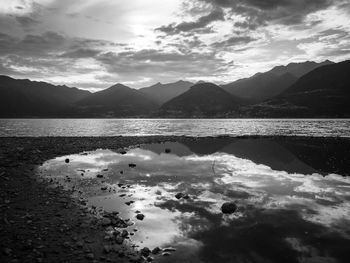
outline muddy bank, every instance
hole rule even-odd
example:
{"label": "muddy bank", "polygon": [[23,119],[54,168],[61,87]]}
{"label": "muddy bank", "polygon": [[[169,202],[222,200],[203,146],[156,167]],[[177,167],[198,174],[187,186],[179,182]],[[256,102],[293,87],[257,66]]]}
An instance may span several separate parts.
{"label": "muddy bank", "polygon": [[[70,192],[66,192],[59,188],[52,188],[45,182],[40,182],[34,178],[34,167],[46,160],[58,156],[101,148],[117,150],[121,148],[139,144],[169,141],[180,141],[189,146],[195,141],[202,140],[206,151],[215,151],[218,141],[213,145],[210,138],[162,137],[106,137],[102,138],[66,137],[38,138],[0,138],[0,206],[1,222],[0,226],[1,262],[118,262],[141,261],[140,252],[130,247],[119,247],[115,250],[105,248],[105,226],[88,210],[70,198]],[[341,149],[337,156],[332,156],[331,152],[323,154],[329,163],[329,168],[333,165],[339,167],[348,165],[346,161],[350,148],[348,139],[328,138],[284,137],[263,137],[285,144],[299,155],[306,153],[315,152],[320,159],[323,155],[321,152]],[[237,140],[237,138],[224,137],[220,139],[223,145],[228,141]],[[244,137],[243,140],[257,140],[261,137]],[[204,149],[194,149],[199,152]],[[328,164],[322,161],[322,165]]]}

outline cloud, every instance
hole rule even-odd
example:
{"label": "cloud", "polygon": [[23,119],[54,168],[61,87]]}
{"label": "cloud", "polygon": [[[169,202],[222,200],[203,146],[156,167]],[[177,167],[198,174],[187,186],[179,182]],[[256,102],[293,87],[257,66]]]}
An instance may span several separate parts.
{"label": "cloud", "polygon": [[247,18],[247,23],[256,23],[259,21],[261,25],[265,25],[268,21],[273,23],[289,25],[301,23],[308,14],[324,9],[334,4],[335,0],[243,0],[197,0],[208,3],[216,7],[229,8],[232,12],[232,13],[241,15]]}
{"label": "cloud", "polygon": [[29,16],[16,16],[16,20],[20,25],[21,27],[25,28],[29,28],[35,26],[41,22]]}
{"label": "cloud", "polygon": [[235,36],[231,37],[226,40],[220,42],[216,42],[211,45],[216,48],[229,47],[239,45],[247,44],[256,40],[256,39],[250,36]]}
{"label": "cloud", "polygon": [[101,51],[93,49],[86,49],[80,48],[75,50],[64,52],[64,53],[60,55],[60,57],[67,58],[89,58],[94,57],[101,52]]}
{"label": "cloud", "polygon": [[224,19],[224,14],[222,10],[220,9],[213,9],[209,14],[205,15],[202,16],[195,21],[189,22],[184,22],[177,24],[172,24],[165,26],[160,27],[155,30],[171,35],[183,32],[187,32],[204,28],[211,24],[212,22],[225,20]]}

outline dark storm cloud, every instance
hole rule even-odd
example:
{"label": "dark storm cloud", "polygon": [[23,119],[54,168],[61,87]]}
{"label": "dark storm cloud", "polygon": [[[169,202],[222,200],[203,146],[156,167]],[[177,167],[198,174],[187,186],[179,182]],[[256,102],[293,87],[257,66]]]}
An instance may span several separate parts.
{"label": "dark storm cloud", "polygon": [[172,24],[155,29],[157,30],[170,35],[179,33],[183,32],[187,32],[195,30],[204,28],[213,22],[217,21],[224,20],[224,14],[222,10],[220,9],[214,9],[214,10],[209,13],[209,14],[202,16],[195,21],[189,22],[184,22],[177,24]]}

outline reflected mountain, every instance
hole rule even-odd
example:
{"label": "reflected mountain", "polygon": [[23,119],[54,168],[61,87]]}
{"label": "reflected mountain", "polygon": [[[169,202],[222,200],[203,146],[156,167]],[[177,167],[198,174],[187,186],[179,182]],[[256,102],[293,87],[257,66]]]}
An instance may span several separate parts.
{"label": "reflected mountain", "polygon": [[309,174],[317,172],[323,175],[331,173],[335,173],[348,176],[350,173],[350,140],[324,140],[321,138],[296,138],[292,137],[278,138],[225,138],[201,138],[194,140],[183,141],[182,143],[188,147],[192,152],[198,155],[207,155],[216,152],[222,152],[234,155],[237,157],[251,160],[258,164],[266,165],[275,170],[286,171],[290,173],[296,173]]}

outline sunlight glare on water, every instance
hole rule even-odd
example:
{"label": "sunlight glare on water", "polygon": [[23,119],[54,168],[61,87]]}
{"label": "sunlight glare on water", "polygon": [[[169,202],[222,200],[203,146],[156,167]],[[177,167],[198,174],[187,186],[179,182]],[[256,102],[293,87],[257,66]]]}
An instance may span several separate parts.
{"label": "sunlight glare on water", "polygon": [[255,135],[267,135],[271,136],[275,135],[294,136],[350,137],[350,119],[304,119],[201,119],[0,119],[0,136],[31,136],[35,137],[42,136],[133,136],[159,135],[170,136],[175,135],[179,136],[183,135],[188,136],[210,136],[227,135],[232,136]]}

